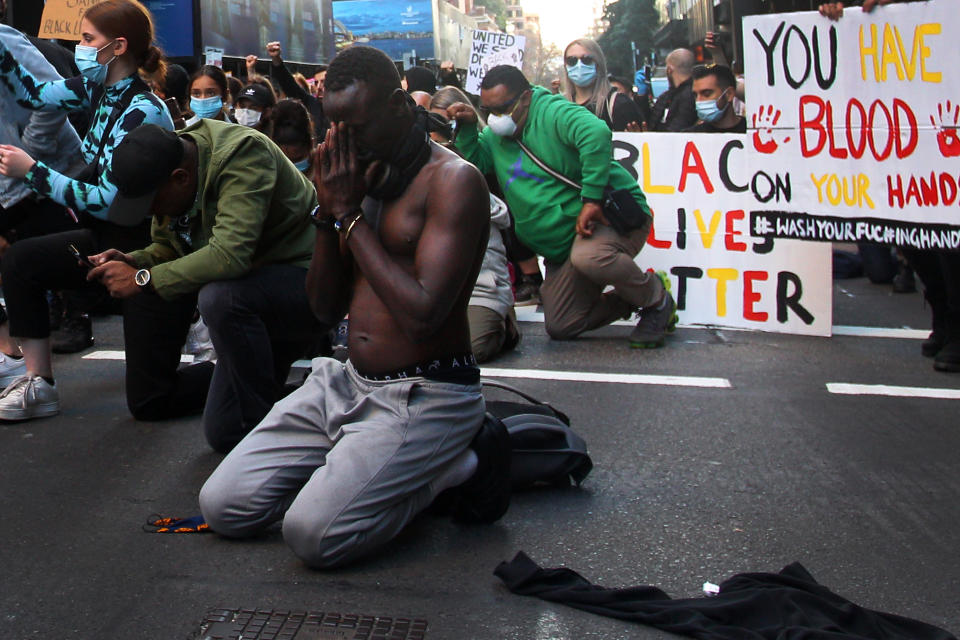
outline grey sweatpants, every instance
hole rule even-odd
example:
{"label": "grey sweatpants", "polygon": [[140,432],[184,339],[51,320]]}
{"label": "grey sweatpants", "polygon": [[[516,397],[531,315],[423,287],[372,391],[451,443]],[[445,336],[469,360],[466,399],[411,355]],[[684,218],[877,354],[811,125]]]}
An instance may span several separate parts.
{"label": "grey sweatpants", "polygon": [[379,383],[360,377],[352,365],[329,358],[314,359],[312,372],[301,388],[277,403],[260,424],[231,451],[203,486],[200,495],[201,512],[214,531],[233,538],[253,535],[282,518],[284,540],[305,563],[318,569],[348,563],[393,538],[419,512],[432,502],[438,490],[430,485],[466,451],[484,418],[484,403],[479,386],[444,383],[417,377]]}

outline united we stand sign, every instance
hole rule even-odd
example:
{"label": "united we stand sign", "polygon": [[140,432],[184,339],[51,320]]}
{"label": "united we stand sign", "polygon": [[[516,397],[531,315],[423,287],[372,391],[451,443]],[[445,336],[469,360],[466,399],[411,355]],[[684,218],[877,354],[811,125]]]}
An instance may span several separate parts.
{"label": "united we stand sign", "polygon": [[763,168],[750,207],[750,227],[754,235],[807,240],[847,242],[866,241],[925,249],[960,249],[960,49],[956,41],[960,28],[957,0],[931,0],[883,6],[866,15],[860,8],[848,8],[838,22],[831,21],[814,12],[752,16],[742,21],[749,114],[748,153],[750,166]]}

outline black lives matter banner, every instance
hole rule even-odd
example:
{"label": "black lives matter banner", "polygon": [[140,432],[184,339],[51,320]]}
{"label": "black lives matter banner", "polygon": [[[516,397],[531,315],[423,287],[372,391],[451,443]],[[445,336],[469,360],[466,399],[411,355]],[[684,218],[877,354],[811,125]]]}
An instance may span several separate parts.
{"label": "black lives matter banner", "polygon": [[750,166],[759,168],[749,186],[754,199],[750,209],[751,232],[757,236],[844,242],[868,241],[927,249],[960,249],[960,94],[960,49],[955,42],[960,24],[954,0],[931,0],[881,7],[870,14],[851,8],[835,23],[813,12],[748,17],[744,19],[745,58],[751,110],[748,122]]}
{"label": "black lives matter banner", "polygon": [[641,268],[667,272],[682,324],[714,326],[785,333],[828,336],[832,326],[831,245],[753,235],[747,212],[760,196],[778,188],[748,164],[748,136],[740,134],[614,133],[614,157],[637,179],[655,216],[646,245],[636,259]]}

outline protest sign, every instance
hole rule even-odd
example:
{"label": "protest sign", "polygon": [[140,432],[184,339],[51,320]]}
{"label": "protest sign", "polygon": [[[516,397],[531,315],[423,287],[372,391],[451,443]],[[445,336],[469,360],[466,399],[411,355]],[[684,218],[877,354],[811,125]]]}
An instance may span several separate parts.
{"label": "protest sign", "polygon": [[868,241],[927,249],[960,248],[960,101],[955,94],[960,82],[960,49],[953,40],[960,23],[954,0],[931,0],[880,7],[868,15],[858,8],[848,8],[840,21],[831,21],[814,12],[744,17],[745,70],[749,88],[750,166],[764,167],[764,175],[750,184],[754,200],[749,206],[752,231],[758,235],[845,242]]}
{"label": "protest sign", "polygon": [[769,188],[765,179],[748,162],[748,137],[741,134],[618,133],[614,135],[614,157],[636,177],[654,213],[654,228],[636,262],[644,269],[662,270],[669,273],[681,323],[825,336],[831,335],[832,319],[831,245],[753,236],[747,214],[756,194]]}
{"label": "protest sign", "polygon": [[207,46],[204,49],[204,53],[205,65],[221,68],[223,67],[223,61],[224,51],[222,48]]}
{"label": "protest sign", "polygon": [[82,17],[87,9],[99,3],[102,0],[46,0],[42,15],[38,37],[46,39],[81,40],[80,24]]}
{"label": "protest sign", "polygon": [[508,64],[522,70],[526,38],[522,36],[479,30],[475,30],[473,34],[469,65],[467,76],[466,91],[477,96],[480,92],[480,85],[488,69],[500,65]]}

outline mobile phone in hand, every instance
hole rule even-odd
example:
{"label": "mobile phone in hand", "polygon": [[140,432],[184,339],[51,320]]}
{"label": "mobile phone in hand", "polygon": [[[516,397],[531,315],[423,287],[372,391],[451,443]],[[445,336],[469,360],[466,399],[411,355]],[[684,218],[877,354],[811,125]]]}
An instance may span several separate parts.
{"label": "mobile phone in hand", "polygon": [[68,245],[68,249],[73,257],[89,269],[96,267],[87,257],[82,255],[76,247],[72,243]]}

